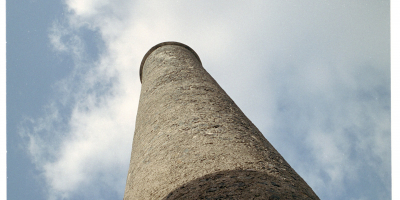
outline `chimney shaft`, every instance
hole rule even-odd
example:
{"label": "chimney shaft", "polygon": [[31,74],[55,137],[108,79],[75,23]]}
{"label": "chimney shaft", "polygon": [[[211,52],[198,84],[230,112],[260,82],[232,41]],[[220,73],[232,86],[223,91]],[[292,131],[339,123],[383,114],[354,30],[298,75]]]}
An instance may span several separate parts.
{"label": "chimney shaft", "polygon": [[210,75],[205,71],[197,54],[189,47],[183,44],[175,42],[165,42],[155,46],[144,56],[140,69],[140,76],[142,85],[130,163],[125,191],[124,200],[154,199],[319,199],[310,187],[290,166]]}

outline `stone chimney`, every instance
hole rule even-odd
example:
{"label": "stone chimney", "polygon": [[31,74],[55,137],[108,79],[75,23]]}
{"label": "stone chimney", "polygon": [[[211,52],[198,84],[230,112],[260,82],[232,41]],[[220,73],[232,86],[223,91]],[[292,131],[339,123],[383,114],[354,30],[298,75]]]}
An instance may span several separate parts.
{"label": "stone chimney", "polygon": [[124,200],[173,199],[319,199],[310,187],[291,167],[248,118],[243,113],[234,102],[209,74],[203,67],[199,57],[196,52],[186,45],[176,42],[165,42],[152,47],[143,58],[140,68],[140,77],[142,85],[131,156],[125,191]]}

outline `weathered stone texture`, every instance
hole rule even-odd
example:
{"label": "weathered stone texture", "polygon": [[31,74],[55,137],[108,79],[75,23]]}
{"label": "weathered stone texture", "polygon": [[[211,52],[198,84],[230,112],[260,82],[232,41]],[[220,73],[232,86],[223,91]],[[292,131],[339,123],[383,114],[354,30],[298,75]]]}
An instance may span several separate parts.
{"label": "weathered stone texture", "polygon": [[167,42],[155,46],[147,53],[142,62],[141,73],[142,86],[132,150],[131,159],[124,196],[124,200],[167,199],[319,199],[309,186],[289,165],[209,74],[205,71],[197,54],[189,47],[183,44],[174,42]]}

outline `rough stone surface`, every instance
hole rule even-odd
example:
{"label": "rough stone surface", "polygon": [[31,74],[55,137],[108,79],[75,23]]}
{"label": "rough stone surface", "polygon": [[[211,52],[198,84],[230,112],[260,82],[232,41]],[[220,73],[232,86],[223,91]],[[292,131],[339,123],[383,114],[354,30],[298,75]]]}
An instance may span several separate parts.
{"label": "rough stone surface", "polygon": [[168,199],[319,199],[313,191],[307,184],[289,165],[209,74],[205,71],[197,54],[189,47],[183,44],[174,42],[169,42],[156,45],[145,55],[140,71],[142,86],[130,163],[125,191],[124,200]]}

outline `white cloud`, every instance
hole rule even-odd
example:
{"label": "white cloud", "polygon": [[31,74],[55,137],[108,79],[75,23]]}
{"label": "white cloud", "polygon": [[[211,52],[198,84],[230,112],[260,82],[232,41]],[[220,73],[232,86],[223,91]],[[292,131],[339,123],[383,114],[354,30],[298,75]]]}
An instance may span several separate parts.
{"label": "white cloud", "polygon": [[[95,183],[111,188],[119,198],[123,195],[140,89],[138,70],[142,57],[153,46],[161,42],[175,40],[189,45],[199,54],[204,66],[290,163],[322,197],[332,199],[337,191],[346,192],[345,183],[356,182],[360,175],[360,167],[366,163],[373,169],[384,169],[377,172],[385,184],[390,173],[390,146],[390,111],[388,107],[389,72],[388,25],[388,2],[308,1],[271,1],[231,2],[225,3],[164,1],[94,0],[81,1],[67,0],[66,5],[69,12],[65,24],[55,23],[50,30],[49,39],[56,50],[69,53],[75,60],[76,66],[70,76],[56,84],[61,95],[55,99],[50,112],[40,119],[30,121],[35,127],[22,133],[30,138],[30,152],[37,167],[42,170],[49,187],[50,198],[71,198],[75,195],[85,196],[92,192],[100,197],[103,191],[90,186]],[[98,61],[90,62],[86,60],[85,43],[79,32],[86,29],[99,33],[105,46]],[[331,187],[329,194],[322,185]]]}

